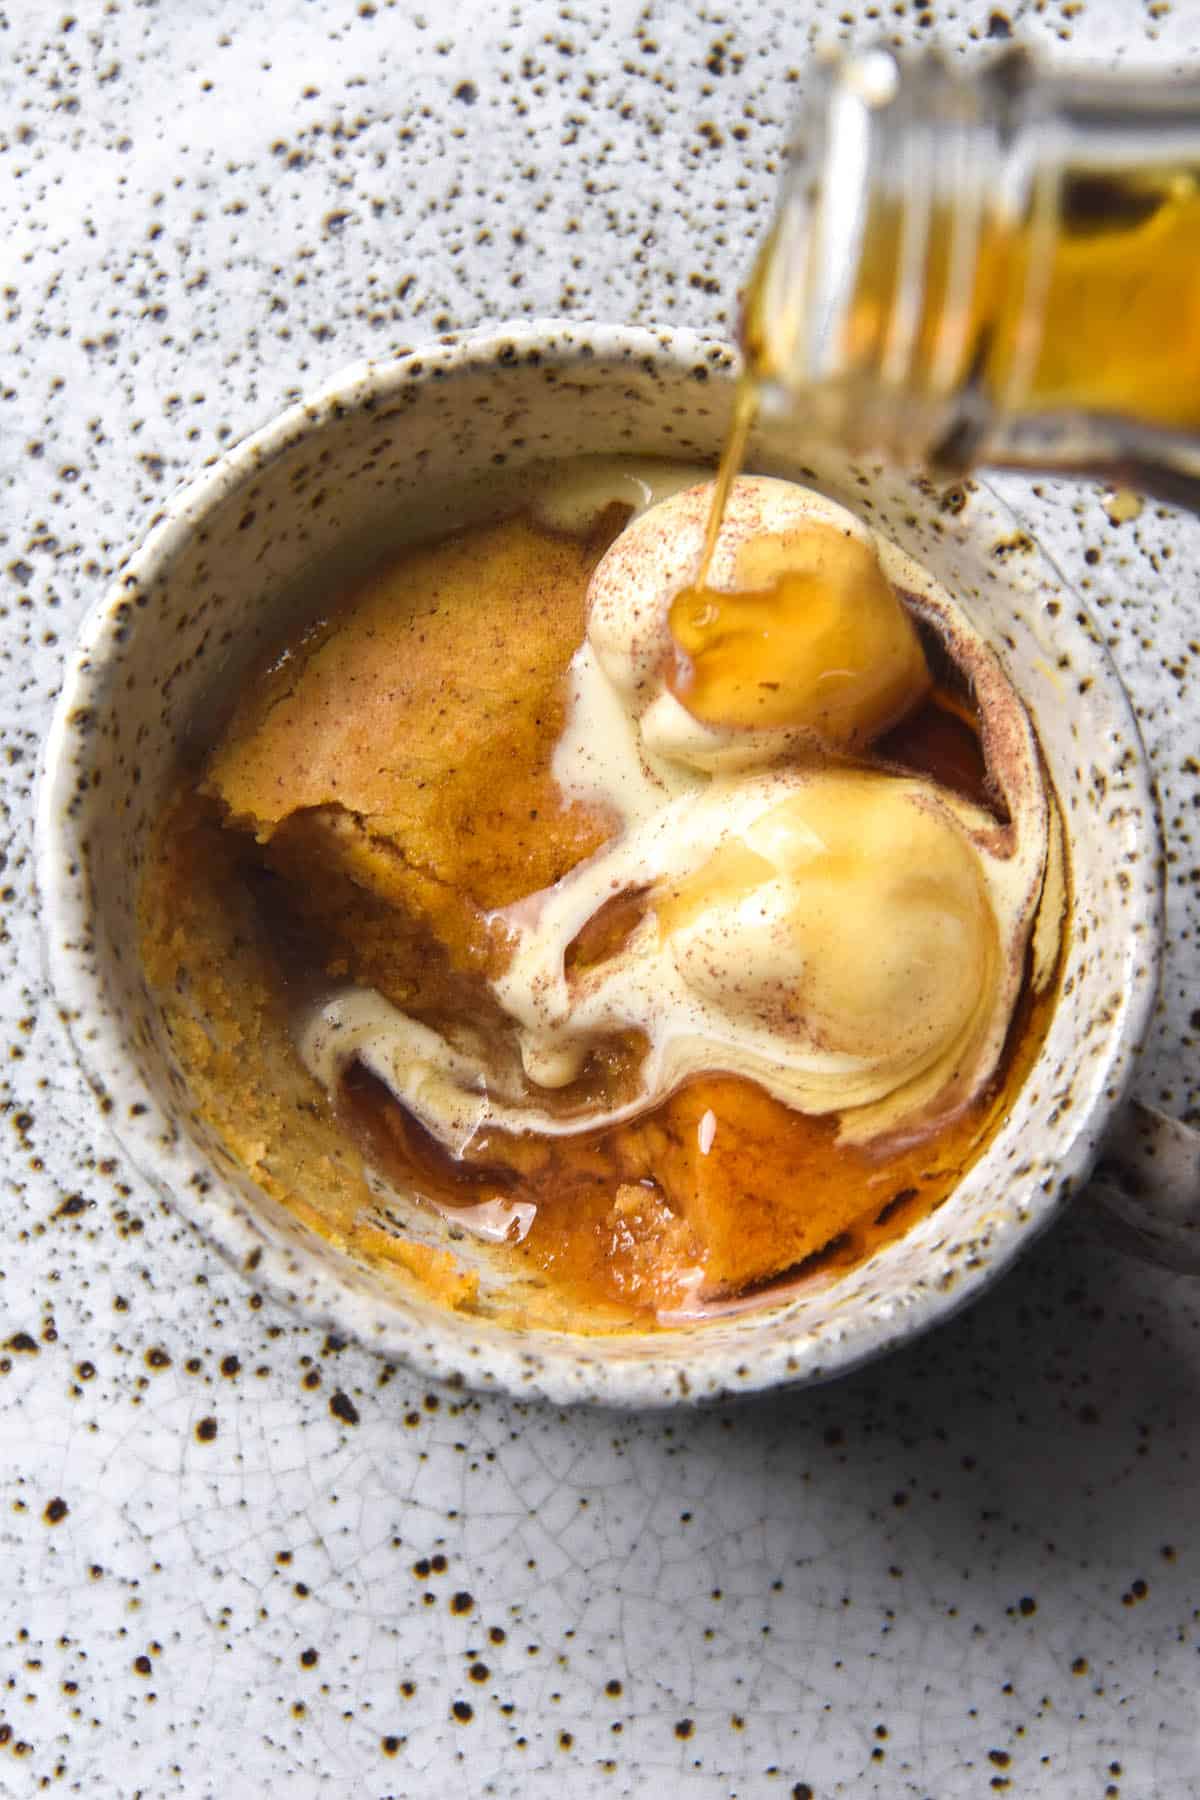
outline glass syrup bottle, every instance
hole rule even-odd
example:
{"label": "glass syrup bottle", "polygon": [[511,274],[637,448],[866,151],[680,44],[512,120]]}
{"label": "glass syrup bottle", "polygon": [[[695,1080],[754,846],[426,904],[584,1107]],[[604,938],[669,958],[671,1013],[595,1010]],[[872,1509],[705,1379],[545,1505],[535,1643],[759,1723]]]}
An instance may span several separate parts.
{"label": "glass syrup bottle", "polygon": [[744,313],[743,338],[748,387],[764,409],[803,413],[806,431],[847,448],[953,475],[976,465],[1094,473],[1200,509],[1200,78],[1173,80],[1050,72],[1019,50],[975,69],[953,69],[932,56],[905,64],[883,49],[849,57],[824,72],[804,142],[794,146],[774,226],[754,269]]}

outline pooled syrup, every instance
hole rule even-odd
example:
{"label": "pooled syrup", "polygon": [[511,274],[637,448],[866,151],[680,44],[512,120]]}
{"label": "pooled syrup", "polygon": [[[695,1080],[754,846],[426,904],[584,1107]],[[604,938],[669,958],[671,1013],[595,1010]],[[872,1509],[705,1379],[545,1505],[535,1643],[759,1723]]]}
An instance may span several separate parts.
{"label": "pooled syrup", "polygon": [[[656,1317],[669,1324],[771,1296],[791,1285],[845,1270],[906,1231],[947,1197],[1000,1122],[1035,1055],[1048,1021],[1051,995],[1034,996],[1026,982],[997,1075],[966,1109],[916,1142],[840,1145],[836,1117],[797,1113],[750,1082],[719,1073],[697,1078],[632,1122],[562,1138],[485,1128],[457,1158],[416,1120],[385,1085],[360,1065],[349,1065],[339,1091],[339,1112],[371,1163],[400,1191],[413,1194],[471,1233],[481,1206],[489,1226],[502,1207],[521,1206],[504,1249],[530,1280],[550,1287],[567,1307],[617,1325]],[[913,714],[872,749],[869,761],[883,769],[919,773],[980,805],[993,804],[976,721],[964,696],[940,685]],[[610,954],[645,913],[645,894],[621,894],[591,920],[570,954],[580,970]]]}

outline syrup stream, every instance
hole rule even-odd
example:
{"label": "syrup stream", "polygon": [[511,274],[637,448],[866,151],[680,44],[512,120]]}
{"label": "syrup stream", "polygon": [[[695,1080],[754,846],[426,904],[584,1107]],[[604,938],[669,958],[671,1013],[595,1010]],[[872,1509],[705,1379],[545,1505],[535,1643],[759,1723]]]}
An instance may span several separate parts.
{"label": "syrup stream", "polygon": [[738,384],[730,427],[723,447],[710,505],[704,546],[694,588],[698,592],[705,590],[733,482],[741,471],[747,440],[757,412],[758,398],[757,384],[744,375]]}

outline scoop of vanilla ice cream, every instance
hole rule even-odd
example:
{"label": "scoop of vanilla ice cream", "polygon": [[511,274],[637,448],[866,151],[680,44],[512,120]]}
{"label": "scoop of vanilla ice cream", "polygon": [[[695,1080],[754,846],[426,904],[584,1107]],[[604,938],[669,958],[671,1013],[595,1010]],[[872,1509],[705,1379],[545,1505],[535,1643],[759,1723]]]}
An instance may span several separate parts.
{"label": "scoop of vanilla ice cream", "polygon": [[978,853],[960,824],[916,783],[843,770],[814,777],[753,820],[740,843],[716,853],[655,905],[660,929],[686,985],[734,1019],[856,1059],[866,1068],[909,1077],[949,1051],[976,1025],[996,984],[999,932]]}
{"label": "scoop of vanilla ice cream", "polygon": [[688,589],[686,578],[699,568],[712,486],[683,490],[636,518],[617,539],[595,572],[590,591],[588,638],[597,665],[637,723],[647,757],[715,773],[757,766],[799,748],[862,748],[911,708],[929,688],[929,676],[914,625],[880,565],[873,533],[845,509],[814,492],[774,478],[745,476],[734,483],[703,591]]}

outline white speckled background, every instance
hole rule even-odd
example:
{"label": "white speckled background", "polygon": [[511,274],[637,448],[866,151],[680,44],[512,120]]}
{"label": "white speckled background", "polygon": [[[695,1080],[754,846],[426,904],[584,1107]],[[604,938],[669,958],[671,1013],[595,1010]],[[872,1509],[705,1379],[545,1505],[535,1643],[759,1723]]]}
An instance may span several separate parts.
{"label": "white speckled background", "polygon": [[[829,1389],[722,1412],[633,1419],[463,1400],[327,1339],[253,1294],[160,1207],[101,1137],[44,992],[36,956],[29,846],[35,756],[71,633],[146,518],[184,473],[343,362],[448,329],[524,312],[679,322],[729,332],[750,243],[762,230],[809,43],[890,32],[959,49],[1006,30],[999,8],[676,3],[399,5],[392,0],[0,0],[0,761],[4,1243],[0,1266],[0,1794],[405,1796],[736,1795],[1189,1799],[1199,1790],[1200,1286],[1117,1257],[1084,1219],[1058,1230],[969,1314],[896,1358]],[[1169,980],[1142,1091],[1196,1117],[1200,992],[1196,869],[1200,526],[1148,508],[1139,522],[1111,528],[1095,491],[1006,481],[1005,494],[1096,612],[1142,707],[1175,855]],[[1039,3],[1007,11],[1021,34],[1067,56],[1166,62],[1200,58],[1199,0]]]}

